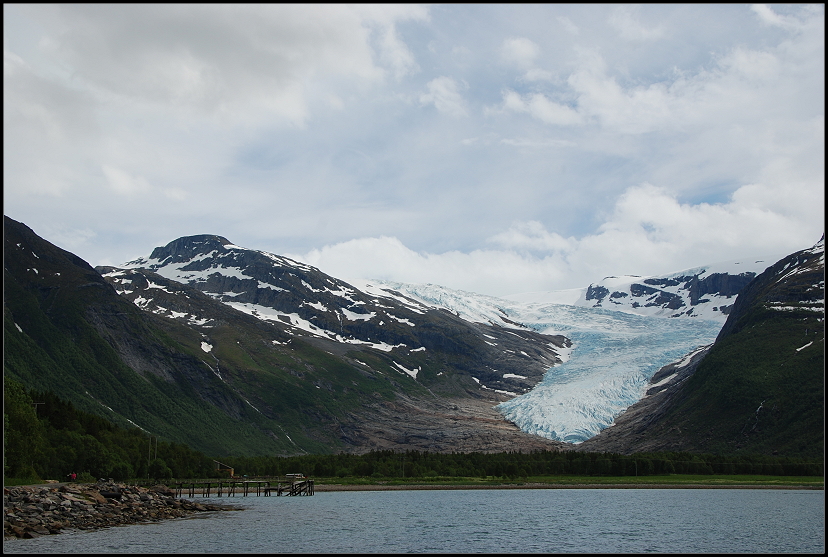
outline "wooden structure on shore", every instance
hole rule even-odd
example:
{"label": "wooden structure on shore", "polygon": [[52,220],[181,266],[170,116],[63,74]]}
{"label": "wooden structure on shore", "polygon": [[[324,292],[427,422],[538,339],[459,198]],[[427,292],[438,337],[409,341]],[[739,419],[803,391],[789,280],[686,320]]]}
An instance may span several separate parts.
{"label": "wooden structure on shore", "polygon": [[244,495],[269,496],[274,494],[278,496],[314,496],[314,480],[297,475],[289,475],[283,477],[259,479],[197,480],[184,480],[171,483],[177,497],[187,496],[191,498],[200,493],[204,497],[210,497],[211,493],[218,497],[227,496],[234,496],[238,493]]}

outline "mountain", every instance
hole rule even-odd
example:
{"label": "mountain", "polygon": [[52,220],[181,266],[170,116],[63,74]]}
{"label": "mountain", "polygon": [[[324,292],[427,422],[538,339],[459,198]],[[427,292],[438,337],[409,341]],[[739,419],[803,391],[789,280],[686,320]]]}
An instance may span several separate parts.
{"label": "mountain", "polygon": [[[470,376],[465,380],[475,393],[480,387],[470,385],[471,375],[492,390],[510,394],[526,392],[540,380],[547,368],[561,362],[557,352],[570,343],[564,336],[541,335],[517,323],[473,323],[389,290],[364,285],[365,291],[323,273],[314,267],[279,256],[234,245],[222,237],[205,235],[181,238],[153,251],[151,255],[122,265],[123,270],[144,270],[195,289],[234,309],[275,325],[291,337],[299,336],[318,347],[337,352],[371,350],[391,355],[398,370],[441,392],[456,394],[464,389],[439,377],[446,361]],[[99,268],[119,292],[143,309],[210,330],[213,326],[200,315],[191,314],[178,307],[153,284],[137,283],[116,268]]]}
{"label": "mountain", "polygon": [[123,427],[139,427],[147,433],[198,448],[210,454],[243,451],[254,454],[286,451],[290,444],[276,421],[264,419],[212,373],[199,353],[200,336],[187,328],[144,312],[123,298],[88,264],[76,256],[43,240],[26,226],[7,217],[4,221],[4,373],[31,389],[51,391],[85,411],[97,414]]}
{"label": "mountain", "polygon": [[824,237],[816,245],[783,258],[756,277],[739,293],[726,321],[713,344],[663,368],[651,378],[646,397],[619,417],[614,425],[579,446],[579,450],[631,453],[635,452],[676,450],[715,453],[738,452],[821,457],[824,450],[824,318],[825,278]]}
{"label": "mountain", "polygon": [[766,257],[712,264],[657,276],[639,277],[608,277],[585,288],[562,291],[526,293],[502,299],[430,285],[416,285],[386,282],[380,284],[430,306],[446,309],[467,320],[482,323],[520,323],[544,334],[561,334],[571,339],[570,356],[546,373],[543,380],[531,391],[501,403],[497,408],[508,419],[529,433],[573,444],[581,443],[613,424],[617,417],[644,396],[650,380],[663,366],[714,342],[738,294],[772,259]]}
{"label": "mountain", "polygon": [[600,308],[653,317],[693,317],[724,322],[731,310],[738,293],[768,266],[768,261],[776,261],[782,256],[772,256],[759,259],[737,260],[706,265],[657,276],[609,276],[584,288],[553,292],[528,293],[508,296],[510,300],[535,302],[544,301],[569,304],[581,307]]}
{"label": "mountain", "polygon": [[382,284],[426,304],[446,309],[468,320],[484,323],[520,323],[542,333],[563,335],[572,340],[569,356],[559,365],[549,369],[540,383],[529,392],[503,402],[496,407],[508,419],[528,433],[573,444],[585,441],[613,423],[614,419],[643,395],[648,379],[662,366],[701,346],[712,343],[721,329],[722,322],[685,315],[679,318],[649,317],[621,311],[549,302],[549,293],[542,293],[540,301],[512,301],[430,285],[408,285],[397,283]]}
{"label": "mountain", "polygon": [[[29,228],[6,217],[4,263],[4,371],[31,389],[55,391],[83,409],[214,455],[294,454],[401,449],[440,451],[490,451],[586,448],[615,433],[647,403],[646,420],[654,423],[653,402],[691,400],[676,389],[698,379],[718,352],[758,370],[788,348],[775,345],[804,323],[806,336],[825,329],[806,303],[825,289],[806,289],[818,283],[803,267],[813,254],[777,264],[777,283],[755,287],[766,273],[763,260],[713,265],[655,277],[608,278],[577,291],[524,295],[506,300],[437,286],[359,280],[346,282],[289,258],[237,246],[219,235],[182,237],[122,266],[91,268],[86,262],[38,237]],[[780,399],[773,406],[757,404],[767,415],[790,419],[791,397],[805,399],[824,388],[809,377],[791,383],[809,392],[777,394],[776,383],[721,370],[708,379],[696,406],[707,408],[696,423],[722,412],[706,406],[723,396],[729,401],[753,398],[752,388],[760,383]],[[815,353],[816,340],[795,346],[796,362]],[[747,441],[770,438],[766,421],[750,429]],[[686,423],[679,442],[664,447],[693,447]],[[801,413],[805,429],[822,429],[807,413]],[[717,450],[736,450],[735,444],[720,443]],[[674,405],[657,404],[661,417]],[[793,451],[774,437],[777,450]],[[635,446],[627,437],[618,450]],[[747,337],[748,351],[735,350]],[[755,320],[769,326],[755,330]],[[785,425],[794,432],[799,421]]]}
{"label": "mountain", "polygon": [[52,391],[88,411],[214,455],[291,454],[400,448],[440,451],[493,451],[556,448],[555,442],[525,434],[491,408],[496,403],[532,388],[570,343],[563,335],[543,335],[526,327],[470,323],[446,311],[430,308],[390,291],[363,292],[312,267],[282,257],[236,246],[220,236],[184,237],[154,251],[149,257],[123,266],[93,269],[78,257],[43,240],[23,224],[4,217],[4,372],[29,388]]}

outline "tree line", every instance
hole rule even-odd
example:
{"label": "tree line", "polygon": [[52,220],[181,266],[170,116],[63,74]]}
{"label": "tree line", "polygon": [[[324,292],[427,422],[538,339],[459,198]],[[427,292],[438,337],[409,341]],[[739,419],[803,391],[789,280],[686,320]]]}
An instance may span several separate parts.
{"label": "tree line", "polygon": [[680,474],[714,474],[820,476],[824,473],[823,460],[815,459],[756,455],[717,455],[680,452],[622,454],[544,451],[488,453],[433,453],[425,451],[375,451],[365,454],[320,454],[285,457],[267,456],[207,456],[185,445],[163,441],[138,428],[123,429],[98,416],[81,411],[52,393],[27,390],[19,382],[4,376],[4,477],[21,479],[63,479],[74,471],[82,482],[108,477],[120,481],[147,479],[155,480],[223,477],[227,472],[217,469],[216,460],[235,469],[235,475],[260,476],[279,476],[290,473],[302,473],[308,476],[332,478],[360,477],[375,478],[480,478],[511,479],[535,476],[638,476]]}
{"label": "tree line", "polygon": [[728,455],[696,454],[683,452],[645,453],[626,455],[610,453],[582,453],[574,451],[546,451],[487,453],[434,453],[412,450],[401,452],[386,450],[363,454],[309,455],[289,457],[242,457],[228,458],[223,461],[248,475],[264,476],[297,473],[318,477],[425,478],[434,477],[454,477],[512,479],[536,476],[643,476],[677,474],[813,476],[823,476],[823,463],[814,459],[751,455],[738,456]]}
{"label": "tree line", "polygon": [[64,401],[53,393],[26,389],[18,382],[4,375],[4,477],[36,480],[43,479],[65,480],[68,473],[78,473],[80,481],[93,481],[99,478],[110,478],[120,481],[143,478],[206,477],[215,472],[215,461],[183,444],[171,443],[150,435],[138,428],[121,428],[98,416],[79,410],[70,402]]}

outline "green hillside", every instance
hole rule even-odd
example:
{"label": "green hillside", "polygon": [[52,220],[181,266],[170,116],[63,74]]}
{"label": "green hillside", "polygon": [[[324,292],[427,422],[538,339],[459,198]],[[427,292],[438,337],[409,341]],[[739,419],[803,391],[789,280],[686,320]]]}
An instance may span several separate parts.
{"label": "green hillside", "polygon": [[230,312],[213,331],[214,352],[222,360],[220,375],[210,367],[216,365],[200,348],[200,333],[175,321],[145,313],[116,293],[95,270],[77,257],[40,239],[28,228],[7,218],[5,227],[4,308],[4,375],[17,380],[27,388],[58,393],[81,409],[93,413],[124,427],[141,427],[146,433],[214,455],[296,454],[333,452],[342,447],[336,421],[347,412],[358,409],[366,398],[392,398],[401,386],[364,372],[325,351],[296,339],[288,346],[276,346],[270,341],[281,334],[214,301],[216,314]]}
{"label": "green hillside", "polygon": [[[727,455],[748,454],[774,456],[822,458],[824,449],[824,246],[821,242],[812,248],[795,253],[774,264],[748,284],[738,296],[731,312],[716,341],[698,364],[666,366],[657,376],[663,386],[651,389],[646,397],[617,418],[614,426],[582,444],[578,451],[616,451],[628,454],[645,451],[686,451]],[[675,374],[669,383],[662,384],[671,374]]]}
{"label": "green hillside", "polygon": [[683,439],[688,445],[711,453],[730,453],[737,452],[799,456],[822,456],[824,449],[824,325],[814,313],[807,310],[782,312],[758,307],[743,316],[740,330],[719,340],[686,384],[686,395],[666,419],[672,427],[680,428]]}
{"label": "green hillside", "polygon": [[[493,326],[471,325],[445,311],[411,313],[411,319],[420,319],[415,332],[429,339],[429,350],[383,349],[302,335],[279,320],[267,321],[235,309],[198,290],[140,268],[116,279],[130,283],[131,296],[119,294],[107,279],[81,259],[43,240],[27,227],[6,217],[4,228],[4,376],[18,380],[25,388],[52,392],[79,407],[125,428],[137,427],[147,434],[215,456],[293,455],[367,451],[374,446],[406,446],[413,437],[425,447],[457,448],[444,429],[458,426],[469,447],[491,450],[493,441],[509,447],[513,441],[528,446],[550,445],[551,441],[535,439],[507,423],[464,416],[454,399],[485,399],[469,370],[526,366],[526,358],[514,356],[542,346],[532,364],[539,380],[555,353],[547,343],[566,339],[525,331],[506,333]],[[487,332],[504,337],[500,352],[485,342]],[[386,326],[390,334],[410,333],[414,325],[400,324]],[[308,278],[323,284],[328,278],[315,270]],[[181,319],[182,314],[203,316],[197,319]],[[404,370],[416,370],[416,379]],[[141,304],[152,297],[154,305]]]}

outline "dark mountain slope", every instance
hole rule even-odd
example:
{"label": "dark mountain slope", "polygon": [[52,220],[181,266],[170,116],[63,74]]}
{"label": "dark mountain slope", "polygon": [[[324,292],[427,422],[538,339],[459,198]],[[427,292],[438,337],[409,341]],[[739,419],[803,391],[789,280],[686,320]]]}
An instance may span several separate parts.
{"label": "dark mountain slope", "polygon": [[817,245],[784,258],[758,276],[738,295],[728,319],[713,346],[662,370],[653,377],[648,396],[617,419],[616,424],[579,446],[578,450],[628,453],[646,451],[681,450],[715,453],[741,452],[793,456],[823,456],[824,443],[824,240]]}
{"label": "dark mountain slope", "polygon": [[213,454],[283,451],[291,444],[274,440],[267,427],[278,431],[277,425],[259,419],[237,394],[223,385],[196,354],[198,337],[192,338],[191,332],[146,314],[122,298],[87,264],[72,254],[45,242],[24,225],[5,218],[4,281],[4,372],[30,388],[54,392],[69,399],[80,408],[98,414],[124,427],[139,426],[150,434],[197,447]]}
{"label": "dark mountain slope", "polygon": [[[542,335],[518,325],[510,329],[465,321],[444,310],[434,309],[389,290],[371,293],[364,292],[311,266],[280,256],[240,247],[219,236],[201,235],[178,239],[154,250],[150,256],[125,264],[123,271],[149,271],[202,291],[212,298],[267,322],[279,324],[290,335],[308,338],[317,345],[338,351],[373,349],[374,353],[386,353],[405,369],[419,369],[415,378],[430,388],[447,389],[446,394],[461,394],[438,376],[446,365],[463,373],[471,394],[481,390],[470,378],[471,373],[491,389],[522,393],[536,384],[550,366],[560,362],[556,350],[570,342],[562,336]],[[174,309],[160,288],[141,289],[149,282],[118,275],[115,269],[100,269],[117,290],[143,308],[170,317]]]}
{"label": "dark mountain slope", "polygon": [[[186,444],[212,455],[290,454],[347,451],[364,452],[377,447],[491,451],[555,447],[556,443],[520,432],[490,407],[504,396],[482,389],[469,375],[474,369],[523,369],[527,389],[555,359],[554,344],[568,342],[562,337],[548,337],[528,331],[505,332],[494,327],[473,326],[445,312],[428,313],[415,307],[407,313],[386,299],[352,300],[339,315],[366,314],[359,306],[370,302],[375,310],[394,308],[385,321],[400,323],[399,331],[384,338],[398,342],[397,347],[376,339],[382,330],[381,318],[361,332],[362,318],[341,329],[349,338],[307,333],[296,308],[287,318],[263,319],[250,311],[240,311],[197,289],[143,269],[106,270],[107,280],[79,258],[46,242],[22,224],[5,217],[4,286],[4,372],[30,388],[51,391],[85,409],[123,425],[138,425],[150,434]],[[336,281],[321,274],[300,278],[293,284],[319,291]],[[513,351],[483,351],[485,335],[507,339]],[[303,298],[298,306],[323,307],[321,299]],[[231,293],[240,286],[225,280],[218,291]],[[427,344],[431,349],[414,348],[414,340]],[[406,330],[419,328],[416,339]],[[419,319],[415,328],[406,316]]]}

